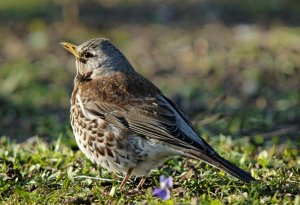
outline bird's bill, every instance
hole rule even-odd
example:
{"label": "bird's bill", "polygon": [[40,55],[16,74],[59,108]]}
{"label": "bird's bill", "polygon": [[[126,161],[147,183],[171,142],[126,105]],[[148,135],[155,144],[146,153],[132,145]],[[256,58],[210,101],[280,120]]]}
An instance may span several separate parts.
{"label": "bird's bill", "polygon": [[66,42],[61,42],[60,44],[67,50],[71,53],[77,58],[79,58],[79,53],[78,53],[76,48],[77,46],[73,44]]}

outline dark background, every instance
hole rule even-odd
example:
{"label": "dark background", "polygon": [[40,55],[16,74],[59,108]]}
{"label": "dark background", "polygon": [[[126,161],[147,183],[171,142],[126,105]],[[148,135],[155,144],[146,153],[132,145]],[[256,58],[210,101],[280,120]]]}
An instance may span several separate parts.
{"label": "dark background", "polygon": [[39,0],[21,1],[0,1],[0,136],[4,135],[20,142],[36,135],[52,140],[62,135],[67,139],[73,139],[69,124],[69,103],[75,71],[74,58],[59,45],[62,40],[78,44],[95,37],[109,38],[125,55],[137,70],[153,82],[178,104],[191,118],[199,130],[212,137],[221,133],[235,137],[248,136],[259,142],[261,138],[271,138],[277,141],[285,142],[289,139],[299,143],[300,117],[300,26],[300,2],[280,0],[222,0],[157,1],[115,0],[111,1],[103,0],[84,1],[66,0],[61,1]]}

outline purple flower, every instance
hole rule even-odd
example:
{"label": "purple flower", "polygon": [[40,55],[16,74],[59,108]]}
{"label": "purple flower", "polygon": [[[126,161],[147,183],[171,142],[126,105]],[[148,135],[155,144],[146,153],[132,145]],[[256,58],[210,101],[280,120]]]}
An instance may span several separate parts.
{"label": "purple flower", "polygon": [[153,192],[152,193],[153,196],[156,196],[164,200],[166,200],[170,198],[170,190],[168,189],[172,188],[173,184],[173,178],[171,177],[167,177],[163,175],[161,175],[160,178],[160,186],[159,188],[155,188]]}

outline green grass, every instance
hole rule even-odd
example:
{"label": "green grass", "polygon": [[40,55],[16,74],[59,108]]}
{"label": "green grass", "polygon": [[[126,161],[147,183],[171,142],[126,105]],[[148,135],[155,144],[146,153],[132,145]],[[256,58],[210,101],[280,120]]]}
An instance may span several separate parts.
{"label": "green grass", "polygon": [[[158,180],[160,173],[174,177],[174,186],[171,192],[171,199],[165,203],[174,204],[182,203],[189,204],[198,201],[202,204],[221,204],[225,203],[236,204],[292,204],[296,205],[300,203],[300,182],[299,178],[300,168],[299,146],[289,143],[270,146],[265,146],[269,141],[258,147],[250,143],[248,138],[241,138],[237,140],[221,135],[210,140],[214,146],[227,158],[244,169],[248,170],[260,181],[252,184],[245,184],[210,166],[195,160],[189,160],[176,157],[170,160],[159,170],[154,170],[148,179],[143,189],[137,192],[132,192],[139,180],[134,180],[126,185],[124,191],[118,188],[121,178],[97,167],[84,157],[81,152],[72,150],[70,146],[63,141],[68,141],[68,136],[62,136],[56,141],[48,143],[37,137],[33,138],[26,142],[19,144],[12,142],[6,137],[2,137],[0,143],[0,171],[1,175],[0,186],[1,203],[10,204],[89,204],[94,203],[105,204],[109,203],[118,204],[133,202],[155,204],[165,204],[159,199],[151,196],[152,189],[158,186]],[[110,194],[112,187],[116,187],[115,194]],[[111,179],[106,182],[100,179]]]}

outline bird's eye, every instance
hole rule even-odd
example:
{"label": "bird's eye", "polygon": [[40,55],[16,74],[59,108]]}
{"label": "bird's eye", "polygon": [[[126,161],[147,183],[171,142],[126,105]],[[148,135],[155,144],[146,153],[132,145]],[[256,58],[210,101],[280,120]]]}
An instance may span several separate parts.
{"label": "bird's eye", "polygon": [[83,54],[84,58],[90,58],[95,56],[90,52],[88,51]]}

